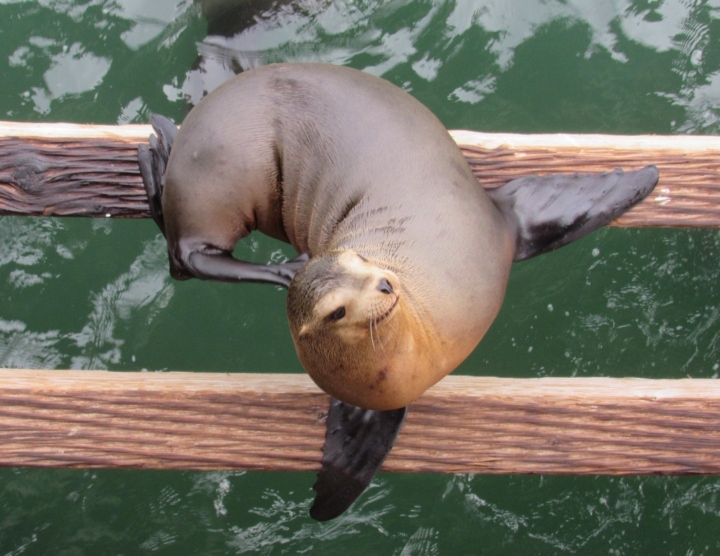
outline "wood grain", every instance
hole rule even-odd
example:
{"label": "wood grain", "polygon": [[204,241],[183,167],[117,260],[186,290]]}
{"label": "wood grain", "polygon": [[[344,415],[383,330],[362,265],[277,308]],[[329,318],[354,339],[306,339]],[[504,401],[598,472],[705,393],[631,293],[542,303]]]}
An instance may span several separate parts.
{"label": "wood grain", "polygon": [[[318,470],[325,430],[323,420],[329,399],[305,375],[184,373],[119,373],[100,371],[45,371],[0,369],[0,466],[124,468]],[[383,469],[388,471],[462,473],[682,474],[720,474],[720,381],[709,379],[656,380],[599,378],[579,379],[509,379],[450,376],[428,391],[411,409],[404,430]]]}
{"label": "wood grain", "polygon": [[97,138],[72,139],[0,138],[0,214],[32,216],[148,217],[149,211],[145,191],[140,177],[137,160],[137,144],[121,140]]}
{"label": "wood grain", "polygon": [[[695,136],[633,136],[488,134],[460,130],[450,132],[462,149],[481,185],[490,188],[524,175],[560,172],[595,172],[611,170],[617,167],[629,170],[655,163],[660,170],[660,182],[654,193],[642,203],[616,221],[614,225],[638,227],[719,227],[720,220],[720,138]],[[152,131],[149,126],[99,126],[68,124],[39,124],[0,122],[0,214],[60,216],[125,217],[148,217],[149,213],[136,161],[136,145],[145,142]]]}
{"label": "wood grain", "polygon": [[511,180],[529,174],[570,173],[595,173],[621,168],[627,171],[653,164],[659,168],[660,179],[656,188],[648,198],[613,222],[614,226],[635,227],[718,227],[720,223],[720,137],[661,137],[575,136],[523,136],[459,133],[454,136],[459,141],[475,140],[474,144],[459,144],[479,183],[488,188],[497,187]]}

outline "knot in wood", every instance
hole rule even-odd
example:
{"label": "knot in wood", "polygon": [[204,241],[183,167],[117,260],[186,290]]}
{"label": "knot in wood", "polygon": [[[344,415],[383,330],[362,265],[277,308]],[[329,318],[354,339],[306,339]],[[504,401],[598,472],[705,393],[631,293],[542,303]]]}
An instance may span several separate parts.
{"label": "knot in wood", "polygon": [[34,195],[39,194],[43,192],[43,174],[48,168],[47,164],[43,163],[38,157],[31,154],[21,154],[13,158],[13,180],[24,192]]}

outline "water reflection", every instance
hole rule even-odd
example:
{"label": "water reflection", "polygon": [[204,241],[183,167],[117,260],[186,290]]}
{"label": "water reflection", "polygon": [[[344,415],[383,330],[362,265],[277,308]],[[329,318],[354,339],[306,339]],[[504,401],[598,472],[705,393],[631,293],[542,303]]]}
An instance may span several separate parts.
{"label": "water reflection", "polygon": [[212,502],[216,517],[227,516],[227,509],[224,502],[226,497],[232,493],[231,478],[244,476],[245,472],[210,472],[195,475],[193,488],[190,492],[190,496],[199,493],[208,496],[216,495]]}
{"label": "water reflection", "polygon": [[56,347],[62,335],[56,330],[41,332],[29,331],[23,322],[0,319],[0,367],[7,368],[34,369],[49,369],[58,368],[64,359]]}
{"label": "water reflection", "polygon": [[[685,478],[600,478],[520,477],[499,481],[486,477],[459,476],[450,482],[445,498],[461,498],[468,509],[464,528],[482,527],[487,531],[485,548],[502,553],[502,546],[513,546],[519,553],[546,554],[566,553],[571,554],[635,554],[640,547],[670,554],[684,554],[691,552],[698,535],[693,525],[699,520],[704,523],[713,522],[718,516],[717,492],[720,487],[715,479],[690,480]],[[529,507],[523,500],[531,491],[539,502]],[[699,552],[709,554],[708,549],[717,545],[714,540]]]}
{"label": "water reflection", "polygon": [[[720,7],[711,2],[691,3],[675,0],[653,3],[609,0],[557,2],[493,1],[460,0],[439,2],[271,1],[249,3],[229,0],[166,0],[151,3],[126,0],[111,2],[96,0],[88,3],[39,1],[40,11],[28,9],[32,1],[0,5],[0,10],[19,17],[21,24],[9,38],[7,66],[13,76],[5,109],[7,117],[28,119],[28,108],[36,119],[64,106],[85,105],[90,98],[103,98],[105,118],[120,123],[146,121],[151,111],[174,112],[180,120],[186,104],[192,105],[229,77],[245,69],[277,61],[320,61],[353,66],[389,78],[429,103],[453,127],[493,126],[464,114],[463,104],[482,114],[484,102],[497,113],[504,97],[506,109],[519,110],[520,106],[507,105],[507,87],[500,83],[512,78],[519,55],[526,56],[522,48],[554,25],[578,32],[577,40],[567,40],[566,47],[585,60],[596,59],[590,67],[599,81],[594,87],[606,87],[609,102],[605,114],[623,101],[627,109],[636,102],[613,82],[601,82],[606,56],[620,74],[627,65],[636,73],[652,67],[653,78],[645,94],[678,113],[662,129],[654,127],[646,132],[715,133],[720,129],[720,61],[715,46]],[[195,55],[184,51],[185,69],[172,70],[163,60],[177,45],[196,41]],[[38,32],[44,12],[51,12],[66,29],[51,27]],[[559,69],[559,84],[583,69],[580,60],[575,68]],[[442,102],[449,103],[464,117],[444,116]],[[160,71],[139,76],[133,67],[155,67]],[[547,68],[562,62],[547,51]],[[122,81],[123,89],[119,96],[110,93]],[[471,61],[462,69],[456,60]]]}
{"label": "water reflection", "polygon": [[432,527],[419,527],[410,537],[400,553],[400,556],[438,556],[441,554],[439,549],[438,540],[439,532]]}
{"label": "water reflection", "polygon": [[[655,554],[714,554],[720,547],[713,533],[720,515],[718,480],[709,478],[476,477],[384,476],[372,488],[384,491],[385,501],[374,502],[376,506],[329,523],[314,523],[304,515],[310,497],[293,491],[290,474],[275,474],[275,486],[268,486],[262,473],[160,473],[156,472],[5,470],[1,471],[0,500],[10,500],[0,524],[0,545],[4,553],[22,553],[23,547],[43,553],[113,553],[272,554],[324,553],[422,555],[475,553],[478,547],[488,554],[635,554],[642,550]],[[217,512],[216,500],[222,499],[227,512]]]}
{"label": "water reflection", "polygon": [[[151,326],[156,316],[166,307],[173,295],[174,287],[167,273],[165,240],[158,235],[154,240],[146,241],[142,251],[124,273],[103,287],[100,292],[88,292],[92,311],[84,320],[85,324],[79,332],[56,330],[34,330],[25,321],[0,318],[0,366],[14,368],[49,368],[108,369],[122,360],[121,349],[128,334],[127,330],[118,330],[118,323],[122,321],[139,333],[137,320],[142,320],[144,327]],[[32,299],[37,297],[39,288],[54,282],[53,287],[62,287],[62,272],[48,272],[48,267],[60,270],[67,265],[75,266],[82,263],[73,260],[88,247],[88,241],[76,241],[64,245],[64,227],[61,220],[47,219],[23,219],[5,217],[0,220],[0,277],[5,275],[10,298]],[[102,233],[106,225],[99,221],[95,228]],[[55,260],[48,260],[48,254],[55,252]]]}
{"label": "water reflection", "polygon": [[143,59],[151,65],[162,69],[162,49],[170,48],[184,34],[203,36],[204,28],[196,7],[191,1],[175,0],[161,0],[154,2],[92,0],[87,2],[40,0],[38,1],[0,2],[0,15],[5,22],[13,21],[12,28],[4,29],[4,43],[7,58],[0,59],[0,68],[8,77],[2,105],[4,117],[22,120],[57,119],[69,109],[83,107],[103,116],[94,115],[94,122],[108,122],[108,113],[116,112],[111,121],[118,121],[122,107],[126,109],[125,118],[134,110],[136,116],[146,121],[148,113],[143,107],[127,107],[132,100],[150,98],[152,88],[141,75],[148,72],[147,66],[139,68]]}
{"label": "water reflection", "polygon": [[45,250],[51,249],[55,244],[54,237],[59,225],[58,221],[38,219],[21,219],[10,217],[0,217],[0,267],[5,266],[11,263],[23,267],[28,267],[40,264],[44,257]]}
{"label": "water reflection", "polygon": [[[646,93],[681,109],[684,116],[673,121],[663,132],[706,133],[718,130],[717,55],[706,61],[705,49],[710,46],[713,21],[718,19],[718,8],[705,4],[690,4],[679,0],[650,4],[608,1],[542,2],[483,2],[460,0],[454,2],[416,3],[411,11],[404,2],[333,2],[277,3],[259,13],[244,5],[218,13],[207,9],[209,35],[199,45],[200,59],[196,67],[164,89],[168,99],[193,104],[232,75],[246,69],[276,61],[319,61],[353,66],[374,74],[389,77],[411,92],[424,87],[422,83],[442,79],[447,101],[476,105],[497,91],[498,78],[513,69],[518,49],[536,37],[540,31],[552,25],[583,28],[588,38],[576,54],[585,58],[610,56],[615,64],[628,65],[650,57],[655,79]],[[465,77],[447,67],[455,57],[475,59],[473,75]]]}
{"label": "water reflection", "polygon": [[120,363],[122,357],[121,350],[124,341],[116,329],[118,320],[138,322],[137,313],[148,306],[149,310],[143,312],[143,327],[150,326],[157,314],[167,306],[174,292],[174,286],[171,282],[167,270],[167,256],[165,239],[159,235],[155,239],[146,243],[143,251],[126,272],[103,288],[101,292],[91,294],[93,311],[87,318],[87,323],[79,333],[68,334],[82,353],[72,358],[71,368],[82,369],[108,369],[114,364]]}
{"label": "water reflection", "polygon": [[60,98],[67,94],[76,94],[92,90],[99,85],[110,66],[110,59],[96,56],[85,51],[79,43],[72,44],[69,48],[52,40],[37,36],[33,36],[28,39],[29,46],[20,46],[9,56],[9,66],[21,68],[30,65],[34,57],[43,57],[49,59],[50,67],[44,74],[44,86],[34,87],[24,93],[24,97],[32,99],[36,111],[42,114],[48,114],[52,98]]}
{"label": "water reflection", "polygon": [[[720,125],[719,2],[657,1],[332,1],[117,0],[0,2],[5,57],[0,57],[0,115],[9,119],[106,123],[146,122],[151,111],[182,119],[189,106],[237,71],[276,61],[322,61],[350,65],[386,77],[427,103],[449,127],[507,131],[599,131],[611,133],[719,133]],[[336,521],[320,525],[308,519],[311,474],[88,472],[1,470],[0,475],[0,554],[53,553],[311,553],[454,554],[483,551],[496,554],[611,553],[711,554],[719,551],[720,483],[717,478],[468,477],[382,475],[352,509]],[[0,218],[0,367],[140,369],[134,356],[145,347],[153,370],[184,363],[193,370],[286,370],[297,364],[286,329],[281,293],[199,284],[176,285],[169,281],[164,243],[153,226],[118,226],[100,219],[85,227],[54,219],[22,219]],[[612,231],[528,265],[516,267],[503,314],[463,372],[520,376],[565,375],[718,376],[720,301],[717,278],[720,237],[710,232]],[[262,260],[284,253],[254,237],[239,249]]]}
{"label": "water reflection", "polygon": [[385,503],[381,509],[377,507],[380,501],[387,498],[388,491],[374,484],[365,497],[340,517],[327,523],[309,522],[307,517],[312,498],[307,498],[299,502],[289,499],[273,489],[266,489],[261,497],[262,505],[250,509],[248,513],[258,515],[262,519],[251,525],[246,527],[230,526],[227,546],[239,554],[254,553],[284,545],[305,546],[305,550],[312,551],[316,544],[372,532],[388,538],[390,534],[384,526],[385,518],[392,510],[392,506]]}
{"label": "water reflection", "polygon": [[149,2],[138,0],[117,0],[113,2],[104,2],[104,13],[109,16],[114,16],[132,22],[131,27],[119,36],[129,48],[135,50],[145,45],[163,34],[169,28],[177,28],[177,24],[191,13],[192,0],[156,0]]}

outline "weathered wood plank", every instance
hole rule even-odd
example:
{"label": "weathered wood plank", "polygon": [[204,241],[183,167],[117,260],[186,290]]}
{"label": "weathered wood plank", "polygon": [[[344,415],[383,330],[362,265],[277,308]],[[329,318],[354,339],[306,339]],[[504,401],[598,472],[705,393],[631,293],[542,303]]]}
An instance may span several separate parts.
{"label": "weathered wood plank", "polygon": [[719,227],[720,220],[720,137],[708,136],[641,136],[488,134],[463,131],[450,132],[460,146],[480,183],[487,188],[501,185],[512,179],[531,173],[603,172],[618,167],[628,170],[640,168],[648,164],[655,164],[660,169],[660,180],[656,189],[647,199],[617,219],[613,225],[631,227]]}
{"label": "weathered wood plank", "polygon": [[[276,375],[189,373],[118,373],[99,371],[44,371],[0,369],[0,465],[8,466],[188,469],[239,469],[318,470],[324,434],[323,416],[329,399],[304,375]],[[656,380],[599,378],[579,379],[509,379],[448,376],[413,405],[399,439],[384,467],[387,471],[467,473],[679,474],[720,474],[720,381],[709,379]]]}
{"label": "weathered wood plank", "polygon": [[[118,126],[114,135],[112,126],[74,126],[67,124],[32,125],[27,129],[18,129],[17,125],[4,128],[0,122],[0,214],[38,216],[149,217],[149,210],[137,163],[137,145],[147,139],[150,126]],[[35,132],[45,134],[40,137],[32,136]],[[21,135],[22,131],[32,135]]]}
{"label": "weathered wood plank", "polygon": [[[452,134],[460,146],[483,187],[495,187],[521,175],[556,172],[597,172],[621,167],[630,170],[652,163],[660,168],[660,183],[652,196],[616,221],[615,225],[639,227],[720,227],[720,138],[695,136],[654,136],[542,135],[488,134],[453,130]],[[0,214],[62,216],[81,216],[148,217],[149,213],[135,158],[137,145],[146,141],[152,129],[148,126],[98,126],[67,124],[35,124],[0,122]]]}

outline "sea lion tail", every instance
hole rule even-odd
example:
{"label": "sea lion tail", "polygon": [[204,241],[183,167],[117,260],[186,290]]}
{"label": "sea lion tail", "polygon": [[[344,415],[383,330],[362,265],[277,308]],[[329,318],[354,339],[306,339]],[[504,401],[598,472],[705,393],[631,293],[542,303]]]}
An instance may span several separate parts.
{"label": "sea lion tail", "polygon": [[322,468],[313,487],[318,493],[310,510],[311,517],[319,521],[327,521],[340,515],[357,499],[367,487],[389,453],[399,433],[407,413],[407,407],[394,410],[384,411],[366,410],[331,398],[327,421],[326,441],[323,447]]}
{"label": "sea lion tail", "polygon": [[163,178],[173,143],[178,131],[174,123],[164,116],[153,114],[151,118],[151,123],[156,135],[149,136],[149,145],[138,145],[138,162],[143,182],[147,195],[151,216],[161,230],[165,235],[164,217],[162,207],[162,196]]}
{"label": "sea lion tail", "polygon": [[625,173],[620,169],[599,174],[560,174],[541,176],[529,176],[514,180],[496,189],[487,191],[490,197],[516,231],[516,243],[515,262],[557,249],[609,223],[645,198],[653,189],[660,178],[656,166],[648,166],[640,170]]}

